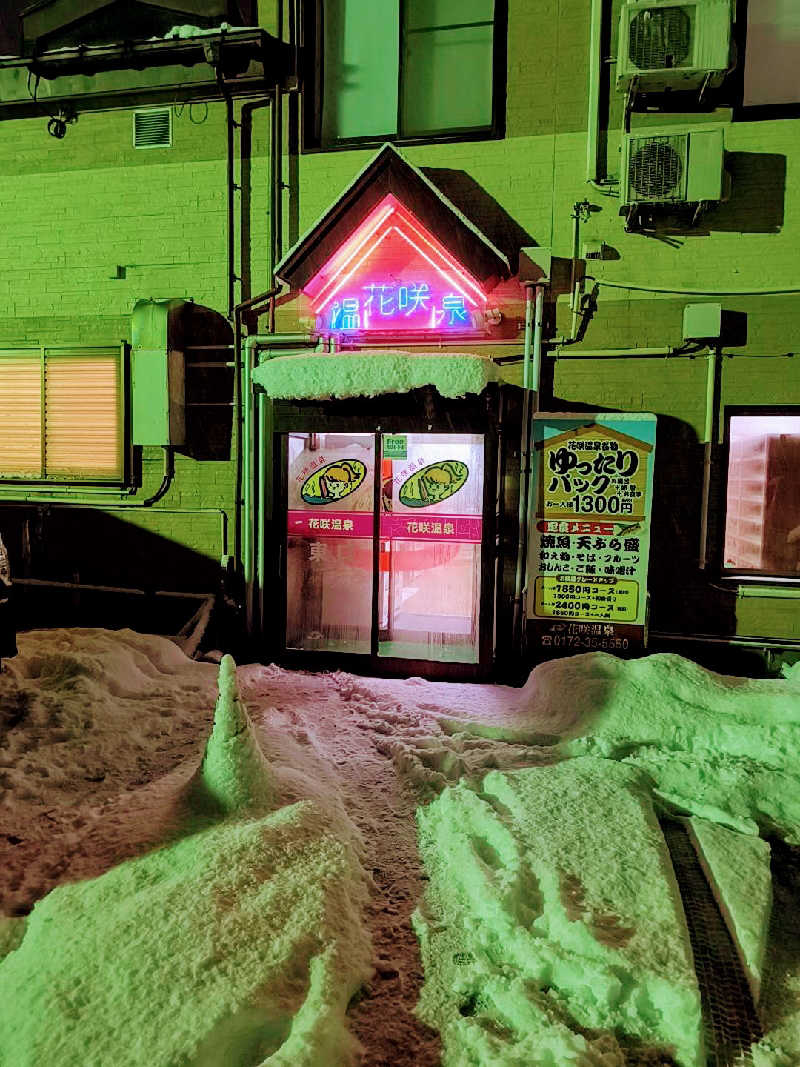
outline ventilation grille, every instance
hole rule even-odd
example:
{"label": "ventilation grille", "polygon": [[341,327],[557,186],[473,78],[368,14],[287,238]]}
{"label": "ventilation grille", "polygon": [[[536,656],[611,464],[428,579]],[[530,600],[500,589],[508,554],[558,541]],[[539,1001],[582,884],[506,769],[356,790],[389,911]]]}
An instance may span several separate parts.
{"label": "ventilation grille", "polygon": [[629,58],[632,64],[641,70],[663,70],[693,65],[693,25],[694,7],[671,6],[648,8],[639,12],[631,19],[629,29]]}
{"label": "ventilation grille", "polygon": [[134,112],[133,121],[133,146],[138,149],[167,147],[171,147],[172,139],[171,108],[159,108],[138,111]]}
{"label": "ventilation grille", "polygon": [[685,138],[674,138],[662,137],[648,139],[641,143],[631,152],[628,173],[629,186],[635,193],[638,200],[649,201],[682,198],[682,181],[684,176]]}

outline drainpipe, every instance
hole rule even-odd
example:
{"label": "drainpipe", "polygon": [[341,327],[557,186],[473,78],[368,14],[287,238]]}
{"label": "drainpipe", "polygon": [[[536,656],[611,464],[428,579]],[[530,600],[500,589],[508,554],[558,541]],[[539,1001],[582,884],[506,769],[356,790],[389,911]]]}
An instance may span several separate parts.
{"label": "drainpipe", "polygon": [[235,283],[238,278],[235,271],[234,201],[236,190],[240,188],[234,181],[234,132],[235,126],[233,98],[223,76],[222,59],[223,37],[220,42],[220,52],[215,70],[218,88],[224,100],[226,113],[226,200],[227,222],[227,274],[228,308],[227,317],[229,321],[233,320]]}
{"label": "drainpipe", "polygon": [[603,0],[592,0],[590,21],[589,66],[586,177],[586,181],[591,185],[599,184],[598,165],[600,77],[601,69],[601,44],[603,20]]}
{"label": "drainpipe", "polygon": [[698,560],[700,569],[705,570],[707,566],[708,536],[708,513],[710,493],[712,460],[715,424],[717,374],[719,363],[719,348],[715,347],[707,356],[706,395],[704,430],[704,454],[699,546]]}
{"label": "drainpipe", "polygon": [[[542,284],[526,283],[526,294],[523,375],[523,387],[524,391],[520,451],[520,471],[518,525],[518,543],[515,582],[513,626],[513,643],[522,649],[524,634],[524,581],[526,569],[528,504],[530,471],[530,432],[531,412],[539,410],[539,402],[541,375],[543,310],[544,288]],[[534,397],[531,403],[531,391]]]}

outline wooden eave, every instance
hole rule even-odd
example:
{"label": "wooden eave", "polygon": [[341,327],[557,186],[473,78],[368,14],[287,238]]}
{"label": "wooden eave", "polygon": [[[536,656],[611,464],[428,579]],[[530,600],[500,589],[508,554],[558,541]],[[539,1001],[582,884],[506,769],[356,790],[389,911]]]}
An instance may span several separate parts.
{"label": "wooden eave", "polygon": [[392,193],[473,277],[487,293],[511,273],[507,258],[417,168],[408,163],[392,145],[386,144],[318,221],[283,258],[276,268],[276,276],[295,290],[301,290],[318,273],[382,199]]}

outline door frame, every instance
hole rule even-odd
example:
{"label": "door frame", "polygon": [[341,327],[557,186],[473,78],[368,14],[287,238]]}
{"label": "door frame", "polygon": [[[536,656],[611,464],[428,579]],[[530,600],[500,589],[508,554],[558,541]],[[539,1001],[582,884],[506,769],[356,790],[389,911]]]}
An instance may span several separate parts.
{"label": "door frame", "polygon": [[[273,429],[273,483],[276,488],[272,551],[274,585],[277,590],[277,619],[273,620],[277,660],[282,665],[298,669],[341,670],[376,676],[420,676],[432,679],[469,681],[488,678],[492,670],[494,658],[495,573],[497,560],[496,511],[498,446],[498,390],[491,385],[480,395],[461,400],[445,400],[432,388],[376,397],[325,401],[275,402]],[[373,539],[373,569],[371,653],[338,653],[301,650],[286,648],[287,572],[288,445],[286,435],[291,432],[304,433],[323,432],[382,433],[481,434],[484,440],[483,507],[479,612],[478,663],[460,663],[378,656],[378,597],[380,537],[376,527]],[[380,436],[376,436],[374,512],[378,523],[380,514]]]}

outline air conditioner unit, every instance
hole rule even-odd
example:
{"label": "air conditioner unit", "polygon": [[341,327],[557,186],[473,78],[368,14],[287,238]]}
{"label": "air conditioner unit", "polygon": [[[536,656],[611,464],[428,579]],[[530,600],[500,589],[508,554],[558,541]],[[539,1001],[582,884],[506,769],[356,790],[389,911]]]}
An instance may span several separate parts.
{"label": "air conditioner unit", "polygon": [[642,135],[641,133],[625,135],[622,144],[620,203],[623,208],[638,205],[662,205],[701,204],[725,199],[724,145],[722,128]]}
{"label": "air conditioner unit", "polygon": [[624,0],[621,10],[618,40],[617,69],[617,89],[627,89],[635,81],[637,88],[643,92],[679,91],[720,85],[731,65],[731,31],[732,15],[731,0]]}

